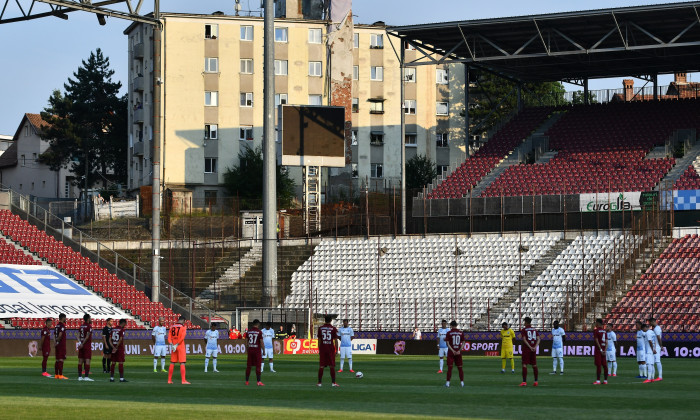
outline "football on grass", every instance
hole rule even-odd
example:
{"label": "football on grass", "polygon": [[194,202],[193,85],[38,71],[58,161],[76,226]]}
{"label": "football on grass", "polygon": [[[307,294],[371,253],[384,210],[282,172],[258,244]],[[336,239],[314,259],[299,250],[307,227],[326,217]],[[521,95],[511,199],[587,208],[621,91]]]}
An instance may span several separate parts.
{"label": "football on grass", "polygon": [[363,373],[361,372],[357,372],[356,374],[356,378],[359,379],[363,378]]}

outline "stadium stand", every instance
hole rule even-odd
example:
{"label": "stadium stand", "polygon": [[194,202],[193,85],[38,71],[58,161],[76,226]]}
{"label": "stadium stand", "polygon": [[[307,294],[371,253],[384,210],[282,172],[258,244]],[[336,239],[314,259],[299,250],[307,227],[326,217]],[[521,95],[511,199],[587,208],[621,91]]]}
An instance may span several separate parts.
{"label": "stadium stand", "polygon": [[605,320],[613,324],[615,329],[621,331],[631,331],[635,329],[635,321],[644,320],[650,316],[656,317],[659,324],[664,325],[665,331],[671,332],[698,331],[700,327],[700,253],[700,238],[696,233],[675,239],[644,273],[640,279],[612,310]]}
{"label": "stadium stand", "polygon": [[[314,253],[292,276],[291,292],[286,301],[287,307],[305,307],[309,301],[309,286],[314,291],[314,307],[327,313],[338,313],[358,328],[374,328],[378,324],[387,330],[400,325],[416,325],[422,329],[433,329],[436,317],[456,317],[463,322],[476,319],[486,312],[489,304],[494,305],[517,283],[519,266],[524,274],[558,242],[558,237],[522,237],[522,253],[518,253],[520,244],[518,237],[487,236],[467,238],[394,238],[378,242],[370,240],[324,240],[317,247]],[[459,301],[454,312],[455,277],[458,278]],[[378,289],[381,312],[377,315],[376,306]]]}
{"label": "stadium stand", "polygon": [[[127,310],[144,321],[154,325],[159,317],[164,317],[167,323],[175,323],[179,315],[174,313],[170,308],[164,307],[162,303],[151,302],[145,294],[100,266],[19,217],[8,210],[0,210],[0,229],[6,238],[13,241],[32,253],[42,260],[60,270],[107,299]],[[17,319],[12,325],[35,325],[41,319]],[[145,328],[134,321],[129,321],[126,328]],[[186,320],[187,328],[201,328]],[[74,325],[81,320],[71,320],[69,325]],[[35,261],[31,264],[41,264],[41,261]],[[3,258],[2,263],[10,263]],[[29,255],[25,256],[33,260]]]}
{"label": "stadium stand", "polygon": [[676,129],[700,128],[700,101],[692,99],[676,101],[622,103],[571,107],[568,112],[547,131],[550,148],[558,152],[550,162],[511,166],[484,191],[483,196],[507,196],[605,192],[612,191],[651,191],[675,163],[674,158],[644,159],[655,145],[663,145]]}
{"label": "stadium stand", "polygon": [[[574,308],[581,308],[581,294],[587,299],[600,290],[607,276],[617,270],[631,253],[640,240],[639,236],[605,235],[597,237],[593,236],[577,237],[533,282],[504,312],[493,317],[491,328],[497,330],[502,322],[507,322],[511,325],[519,326],[521,317],[530,316],[533,320],[533,325],[539,328],[547,328],[553,319],[564,320],[571,314],[571,291],[574,290]],[[584,271],[586,280],[584,286]]]}
{"label": "stadium stand", "polygon": [[700,189],[700,177],[697,172],[693,164],[691,164],[674,184],[672,189],[679,190],[696,190]]}
{"label": "stadium stand", "polygon": [[461,198],[468,194],[471,189],[516,147],[526,139],[555,109],[550,107],[524,109],[507,123],[482,147],[470,158],[468,159],[427,195],[427,198]]}

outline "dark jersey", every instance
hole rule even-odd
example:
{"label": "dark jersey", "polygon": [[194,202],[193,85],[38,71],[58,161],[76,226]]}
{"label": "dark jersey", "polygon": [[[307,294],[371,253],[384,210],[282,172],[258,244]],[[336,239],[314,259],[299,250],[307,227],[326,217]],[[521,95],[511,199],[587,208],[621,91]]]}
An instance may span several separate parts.
{"label": "dark jersey", "polygon": [[605,330],[601,328],[595,328],[593,332],[594,334],[594,340],[597,340],[600,345],[601,350],[599,350],[597,345],[594,346],[594,352],[597,354],[602,354],[606,352],[607,344],[607,334]]}
{"label": "dark jersey", "polygon": [[79,342],[82,343],[85,339],[87,336],[87,339],[84,344],[82,348],[91,348],[92,336],[92,330],[91,325],[87,324],[84,324],[80,326],[79,331]]}
{"label": "dark jersey", "polygon": [[51,332],[48,327],[44,326],[41,331],[41,344],[42,352],[46,352],[50,351]]}
{"label": "dark jersey", "polygon": [[111,334],[112,328],[108,326],[104,326],[102,330],[103,341],[106,337],[106,341],[110,347],[112,347],[111,338]]}
{"label": "dark jersey", "polygon": [[254,354],[261,353],[261,349],[263,344],[262,339],[262,331],[255,327],[253,327],[247,332],[247,336],[248,352],[250,354]]}
{"label": "dark jersey", "polygon": [[66,329],[65,324],[59,322],[56,326],[54,330],[54,336],[56,341],[55,345],[57,346],[55,347],[65,348],[66,344]]}
{"label": "dark jersey", "polygon": [[[534,327],[524,327],[521,331],[521,336],[523,341],[527,342],[531,346],[529,347],[535,348],[539,335],[537,331]],[[527,351],[531,350],[527,346],[523,346],[523,350]]]}
{"label": "dark jersey", "polygon": [[[120,327],[113,327],[111,333],[111,343],[113,348],[118,351],[122,349],[123,347],[123,339],[125,330]],[[118,344],[120,341],[121,339],[121,345],[122,346],[118,347]]]}
{"label": "dark jersey", "polygon": [[462,345],[465,341],[463,332],[455,328],[456,329],[452,329],[446,334],[445,341],[451,348],[461,354]]}
{"label": "dark jersey", "polygon": [[333,326],[329,324],[325,324],[318,328],[318,335],[319,351],[331,354],[333,354],[336,352],[335,343],[339,338],[337,329]]}

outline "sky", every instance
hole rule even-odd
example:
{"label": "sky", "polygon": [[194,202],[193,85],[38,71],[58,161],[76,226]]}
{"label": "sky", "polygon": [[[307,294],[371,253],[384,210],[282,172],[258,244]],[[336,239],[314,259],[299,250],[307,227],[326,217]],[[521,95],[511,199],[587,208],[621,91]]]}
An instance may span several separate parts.
{"label": "sky", "polygon": [[[99,26],[95,15],[83,12],[71,12],[67,21],[52,17],[0,25],[0,128],[0,135],[14,135],[24,113],[37,113],[43,110],[53,90],[60,89],[92,51],[101,48],[116,72],[113,80],[122,81],[124,93],[127,82],[127,39],[123,32],[130,22],[110,17],[105,26]],[[437,3],[421,0],[353,0],[353,12],[356,24],[383,21],[390,25],[402,25],[511,16],[666,3],[662,1],[626,0],[501,0],[497,1],[467,0],[442,0]],[[234,14],[234,0],[161,0],[161,12],[211,13],[215,11]],[[591,80],[590,89],[620,88],[620,80]],[[260,0],[240,0],[244,10],[259,9]],[[20,16],[16,4],[11,0],[5,13],[5,18]],[[144,0],[144,9],[149,12],[153,6],[153,0]],[[659,77],[659,85],[668,84],[672,76]],[[48,5],[36,2],[36,10],[48,10]],[[24,7],[30,4],[30,0],[19,0]]]}

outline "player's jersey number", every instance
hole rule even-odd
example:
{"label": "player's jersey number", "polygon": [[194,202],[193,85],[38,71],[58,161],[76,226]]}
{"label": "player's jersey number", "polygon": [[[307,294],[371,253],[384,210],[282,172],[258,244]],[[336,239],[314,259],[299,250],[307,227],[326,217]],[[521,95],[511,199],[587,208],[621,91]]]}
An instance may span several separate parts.
{"label": "player's jersey number", "polygon": [[248,342],[250,346],[257,346],[258,334],[249,334],[248,338]]}
{"label": "player's jersey number", "polygon": [[322,330],[322,339],[324,344],[331,344],[332,339],[332,335],[331,331],[327,330]]}
{"label": "player's jersey number", "polygon": [[534,341],[538,338],[537,337],[536,331],[528,330],[527,333],[528,341]]}
{"label": "player's jersey number", "polygon": [[459,348],[461,343],[461,336],[457,335],[453,335],[452,338],[452,347],[455,348]]}
{"label": "player's jersey number", "polygon": [[179,336],[179,332],[181,327],[179,327],[173,326],[170,331],[172,337],[177,337]]}

